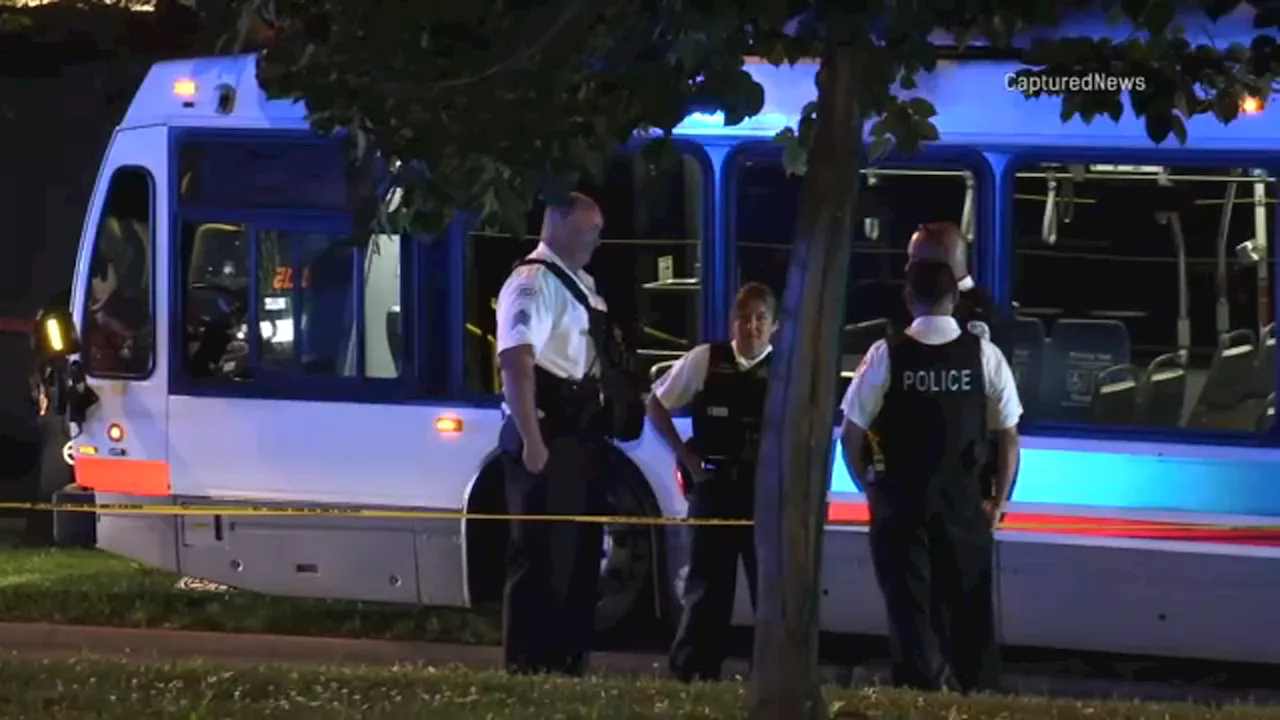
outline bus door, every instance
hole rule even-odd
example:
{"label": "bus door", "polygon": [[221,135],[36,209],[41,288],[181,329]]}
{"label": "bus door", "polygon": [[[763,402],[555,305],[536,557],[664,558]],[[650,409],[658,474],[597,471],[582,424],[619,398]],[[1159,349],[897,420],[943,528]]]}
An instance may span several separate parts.
{"label": "bus door", "polygon": [[167,137],[165,128],[149,127],[116,131],[99,172],[82,235],[76,270],[72,309],[81,338],[80,357],[89,385],[98,396],[79,429],[72,427],[76,483],[96,491],[100,501],[114,502],[166,497],[170,494],[166,436],[168,365],[163,348],[167,347],[168,324],[157,321],[156,307],[165,307],[168,275],[155,269],[168,266],[166,238],[168,164],[165,156]]}

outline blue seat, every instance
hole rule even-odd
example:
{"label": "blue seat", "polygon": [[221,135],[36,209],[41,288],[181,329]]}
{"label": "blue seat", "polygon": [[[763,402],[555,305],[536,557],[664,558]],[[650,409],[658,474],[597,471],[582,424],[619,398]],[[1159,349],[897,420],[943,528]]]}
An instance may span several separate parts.
{"label": "blue seat", "polygon": [[1276,364],[1276,348],[1275,323],[1271,323],[1262,329],[1260,335],[1251,375],[1251,380],[1245,390],[1246,397],[1253,398],[1264,398],[1275,391],[1277,369]]}
{"label": "blue seat", "polygon": [[1266,400],[1266,404],[1264,410],[1259,415],[1255,428],[1258,433],[1266,433],[1270,432],[1274,424],[1275,412],[1275,396],[1273,392]]}
{"label": "blue seat", "polygon": [[1253,372],[1255,364],[1256,337],[1252,330],[1241,329],[1221,334],[1202,389],[1188,418],[1188,427],[1227,430],[1252,430],[1261,402],[1248,403],[1248,389],[1253,380]]}
{"label": "blue seat", "polygon": [[1038,415],[1039,395],[1046,338],[1046,333],[1043,322],[1037,318],[1029,317],[1016,317],[1009,330],[1011,355],[1009,362],[1016,381],[1020,397],[1026,414],[1033,418]]}
{"label": "blue seat", "polygon": [[1091,421],[1093,414],[1092,407],[1098,373],[1110,368],[1130,364],[1131,346],[1127,327],[1119,321],[1087,319],[1060,319],[1055,323],[1052,336],[1045,346],[1041,384],[1040,407],[1042,417],[1047,420],[1086,423]]}
{"label": "blue seat", "polygon": [[889,323],[888,318],[878,318],[846,325],[843,330],[843,354],[860,356],[865,354],[875,342],[886,337],[888,333]]}
{"label": "blue seat", "polygon": [[1187,373],[1184,360],[1180,353],[1169,353],[1158,357],[1151,362],[1146,371],[1139,392],[1139,404],[1138,423],[1145,427],[1177,427],[1181,425],[1187,389]]}
{"label": "blue seat", "polygon": [[1111,425],[1132,425],[1137,421],[1139,390],[1143,377],[1142,369],[1131,365],[1118,365],[1103,370],[1095,376],[1091,406],[1091,420],[1092,424]]}

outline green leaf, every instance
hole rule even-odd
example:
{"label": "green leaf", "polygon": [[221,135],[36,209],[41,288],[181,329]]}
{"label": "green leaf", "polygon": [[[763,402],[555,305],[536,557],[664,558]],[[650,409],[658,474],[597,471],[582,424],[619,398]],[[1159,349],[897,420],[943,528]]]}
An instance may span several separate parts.
{"label": "green leaf", "polygon": [[1185,145],[1187,140],[1187,130],[1184,118],[1176,112],[1170,116],[1171,120],[1171,131],[1179,145]]}
{"label": "green leaf", "polygon": [[1173,114],[1171,110],[1156,111],[1152,110],[1146,115],[1145,122],[1145,128],[1150,139],[1157,144],[1161,144],[1169,136],[1173,129]]}
{"label": "green leaf", "polygon": [[888,135],[874,138],[867,148],[867,153],[870,163],[875,164],[888,155],[895,145],[894,139]]}
{"label": "green leaf", "polygon": [[903,103],[906,109],[915,117],[922,120],[928,120],[937,116],[937,108],[928,100],[921,97],[912,97]]}
{"label": "green leaf", "polygon": [[1161,34],[1165,32],[1176,16],[1176,0],[1147,0],[1145,10],[1141,14],[1137,24],[1153,34]]}
{"label": "green leaf", "polygon": [[784,128],[775,135],[773,142],[783,147],[783,155],[782,160],[783,166],[787,173],[793,175],[804,175],[807,171],[807,148],[802,145],[798,134],[791,128]]}
{"label": "green leaf", "polygon": [[924,142],[934,142],[940,139],[939,132],[935,124],[930,121],[918,119],[913,124],[916,133],[920,140]]}

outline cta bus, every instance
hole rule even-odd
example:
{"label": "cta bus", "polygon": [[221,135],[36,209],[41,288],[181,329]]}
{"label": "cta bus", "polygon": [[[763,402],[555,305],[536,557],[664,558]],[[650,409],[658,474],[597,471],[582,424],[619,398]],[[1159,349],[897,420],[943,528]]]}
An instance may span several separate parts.
{"label": "cta bus", "polygon": [[[1008,520],[1039,527],[998,532],[1000,634],[1005,644],[1208,659],[1280,662],[1280,649],[1262,629],[1280,624],[1280,533],[1224,533],[1220,524],[1271,524],[1280,516],[1280,436],[1275,427],[1274,234],[1280,119],[1257,104],[1231,126],[1195,117],[1186,146],[1152,145],[1140,120],[1061,123],[1057,100],[1029,101],[1008,89],[1012,62],[941,62],[916,91],[936,104],[942,141],[910,157],[892,157],[862,173],[869,213],[854,233],[843,363],[846,379],[899,301],[906,237],[921,221],[957,220],[971,239],[975,275],[1010,316],[1012,361],[1024,402],[1023,453]],[[341,145],[310,132],[302,105],[264,99],[252,55],[160,62],[147,75],[106,149],[84,227],[70,308],[81,350],[72,358],[97,396],[71,446],[76,480],[103,504],[298,506],[501,513],[504,505],[495,448],[500,423],[493,302],[511,264],[535,246],[537,208],[524,237],[483,234],[459,223],[433,239],[378,233],[352,243]],[[815,67],[748,66],[767,93],[763,112],[732,128],[715,115],[690,115],[676,131],[680,163],[651,169],[637,152],[645,138],[619,150],[600,184],[582,188],[605,209],[604,242],[590,266],[612,307],[628,318],[653,376],[695,343],[726,337],[731,299],[740,283],[760,280],[782,293],[799,189],[770,139],[811,97]],[[500,600],[506,527],[499,521],[325,516],[120,515],[99,514],[99,547],[156,567],[269,594],[447,606],[478,606]],[[602,547],[599,628],[619,630],[673,615],[687,551],[683,530],[651,526],[615,526]],[[867,548],[865,500],[835,450],[822,574],[824,631],[882,635],[886,623]],[[682,516],[687,509],[673,458],[655,433],[648,431],[610,456],[611,510],[625,516]],[[751,623],[750,605],[741,592],[735,622]]]}

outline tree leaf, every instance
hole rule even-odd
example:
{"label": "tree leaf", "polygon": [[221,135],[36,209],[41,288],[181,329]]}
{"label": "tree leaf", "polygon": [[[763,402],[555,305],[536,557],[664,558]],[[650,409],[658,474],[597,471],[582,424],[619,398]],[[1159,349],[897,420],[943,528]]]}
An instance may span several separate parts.
{"label": "tree leaf", "polygon": [[1187,140],[1187,129],[1184,118],[1179,114],[1175,112],[1170,115],[1171,125],[1170,123],[1171,131],[1179,145],[1185,145]]}
{"label": "tree leaf", "polygon": [[785,128],[775,135],[773,142],[783,147],[782,164],[787,173],[793,175],[804,175],[807,171],[808,150],[800,141],[799,135],[792,128]]}
{"label": "tree leaf", "polygon": [[873,164],[878,162],[888,155],[895,145],[893,137],[887,136],[875,137],[867,148],[867,154],[869,159],[869,163]]}
{"label": "tree leaf", "polygon": [[1149,111],[1146,116],[1145,121],[1145,126],[1147,134],[1152,141],[1157,144],[1161,144],[1169,135],[1173,128],[1173,114],[1171,110],[1163,110],[1161,111]]}
{"label": "tree leaf", "polygon": [[902,103],[910,113],[917,118],[923,120],[928,120],[937,116],[937,109],[930,101],[922,97],[913,97]]}

